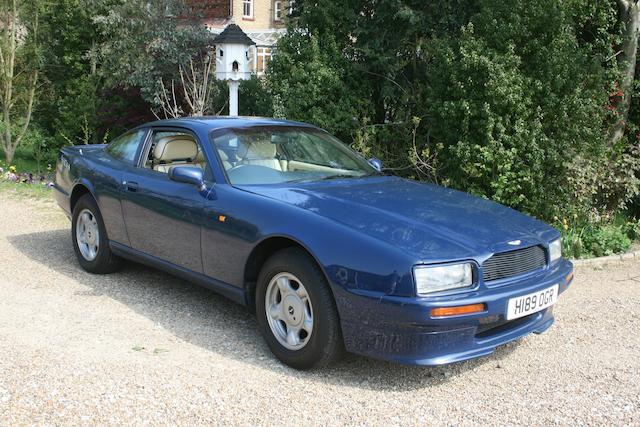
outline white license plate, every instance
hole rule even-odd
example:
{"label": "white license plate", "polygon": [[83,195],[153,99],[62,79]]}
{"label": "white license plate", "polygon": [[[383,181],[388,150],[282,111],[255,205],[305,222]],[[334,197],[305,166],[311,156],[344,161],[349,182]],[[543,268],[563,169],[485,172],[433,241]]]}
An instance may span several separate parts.
{"label": "white license plate", "polygon": [[507,320],[510,320],[526,316],[528,315],[542,310],[553,305],[557,301],[559,285],[557,284],[553,286],[530,294],[509,299],[507,313]]}

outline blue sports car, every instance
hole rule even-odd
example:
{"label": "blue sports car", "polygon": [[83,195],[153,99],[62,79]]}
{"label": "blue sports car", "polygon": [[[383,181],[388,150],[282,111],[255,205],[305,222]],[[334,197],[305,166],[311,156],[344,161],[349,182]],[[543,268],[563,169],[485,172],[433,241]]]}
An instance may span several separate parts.
{"label": "blue sports car", "polygon": [[63,147],[56,170],[55,199],[71,220],[72,241],[80,266],[92,273],[115,272],[124,258],[147,264],[207,287],[256,311],[260,332],[277,358],[294,368],[305,369],[329,364],[346,351],[407,364],[432,365],[451,363],[490,354],[498,346],[528,334],[544,332],[554,322],[553,306],[572,281],[572,264],[561,256],[560,233],[546,224],[501,205],[462,192],[387,175],[377,160],[367,161],[327,132],[303,123],[275,119],[206,117],[157,121],[137,127],[105,145]]}

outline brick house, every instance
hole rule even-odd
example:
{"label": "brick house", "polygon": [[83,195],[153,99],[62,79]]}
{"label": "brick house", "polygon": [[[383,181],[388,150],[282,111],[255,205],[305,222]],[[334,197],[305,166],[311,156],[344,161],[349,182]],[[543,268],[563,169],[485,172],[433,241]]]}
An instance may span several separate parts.
{"label": "brick house", "polygon": [[188,4],[196,10],[209,30],[216,35],[222,32],[229,23],[234,22],[255,42],[255,46],[252,50],[253,56],[250,60],[250,70],[258,75],[263,74],[271,57],[273,47],[280,36],[286,32],[284,19],[291,1],[287,0],[188,0]]}

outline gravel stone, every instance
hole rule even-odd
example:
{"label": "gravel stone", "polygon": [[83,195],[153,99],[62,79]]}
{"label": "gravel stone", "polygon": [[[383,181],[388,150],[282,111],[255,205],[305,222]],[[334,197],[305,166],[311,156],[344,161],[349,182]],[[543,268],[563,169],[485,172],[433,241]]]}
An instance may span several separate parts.
{"label": "gravel stone", "polygon": [[351,355],[331,368],[301,373],[280,364],[271,354],[257,332],[255,317],[247,310],[211,292],[161,272],[130,263],[121,272],[103,276],[87,274],[77,264],[70,241],[70,223],[52,202],[24,201],[0,193],[3,216],[0,225],[0,425],[178,424],[183,425],[426,425],[640,425],[640,261],[608,266],[578,268],[574,284],[560,299],[555,309],[557,323],[543,335],[534,335],[499,348],[494,355],[478,360],[437,368],[409,367]]}

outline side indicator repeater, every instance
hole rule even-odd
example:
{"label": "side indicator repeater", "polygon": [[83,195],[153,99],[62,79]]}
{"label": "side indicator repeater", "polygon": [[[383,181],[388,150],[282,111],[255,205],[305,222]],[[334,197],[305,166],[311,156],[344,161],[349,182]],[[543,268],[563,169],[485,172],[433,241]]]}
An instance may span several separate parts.
{"label": "side indicator repeater", "polygon": [[574,274],[572,270],[566,277],[565,280],[565,284],[569,284],[573,279],[574,278]]}

